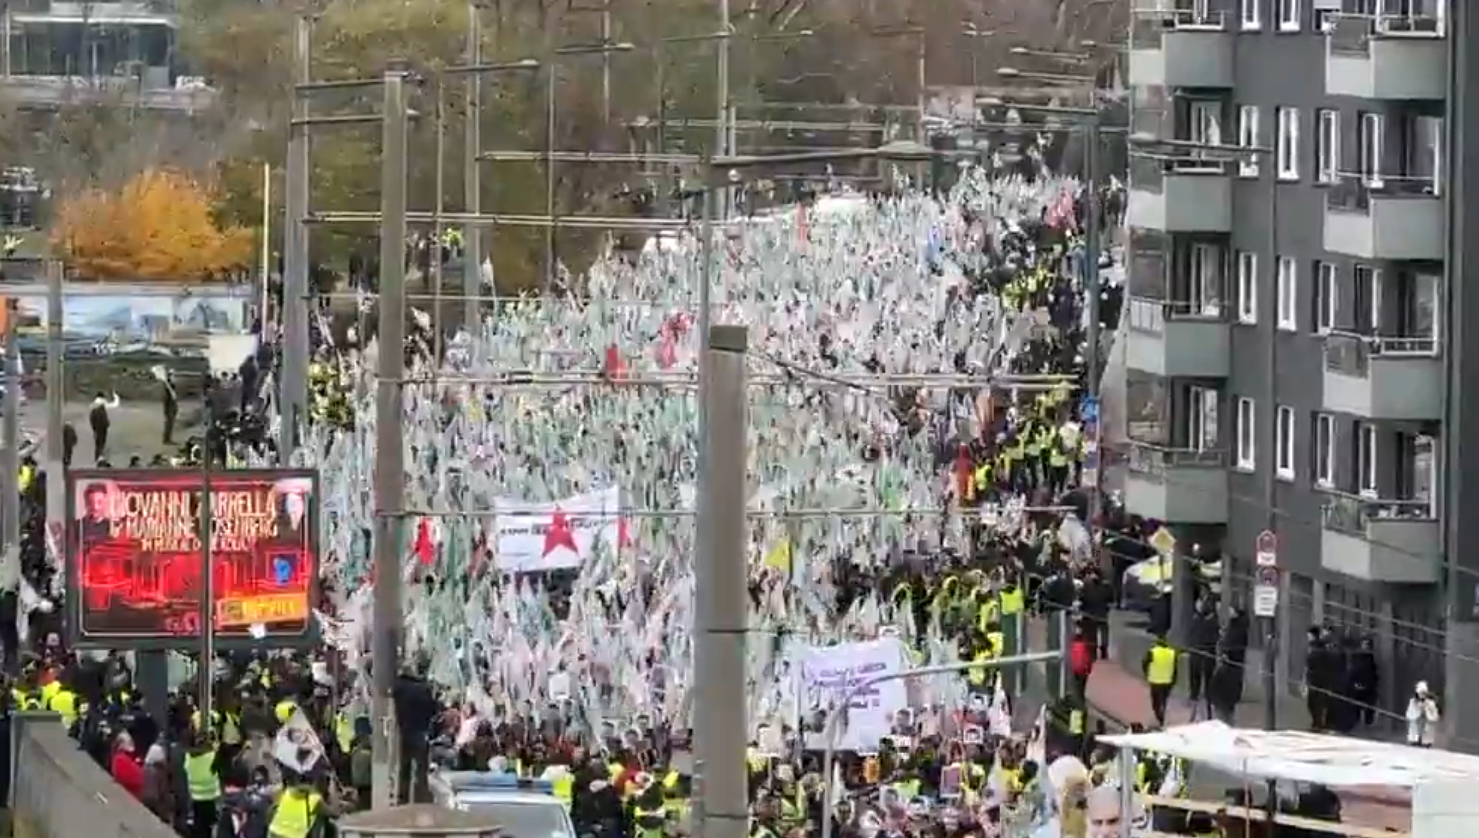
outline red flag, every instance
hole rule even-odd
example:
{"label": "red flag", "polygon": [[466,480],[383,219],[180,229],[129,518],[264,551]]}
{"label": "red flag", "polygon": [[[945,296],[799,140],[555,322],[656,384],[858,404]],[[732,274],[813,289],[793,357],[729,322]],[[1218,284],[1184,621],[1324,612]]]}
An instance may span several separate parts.
{"label": "red flag", "polygon": [[963,500],[969,497],[972,478],[972,462],[968,446],[962,443],[958,447],[955,466],[957,483],[958,497]]}
{"label": "red flag", "polygon": [[415,543],[415,552],[423,565],[431,565],[435,557],[435,545],[431,533],[430,520],[424,518],[419,521]]}
{"label": "red flag", "polygon": [[617,345],[613,344],[608,346],[605,352],[603,368],[603,375],[610,381],[618,381],[626,378],[626,369]]}
{"label": "red flag", "polygon": [[798,242],[803,243],[807,242],[809,229],[807,207],[805,203],[798,204],[796,220],[797,218]]}

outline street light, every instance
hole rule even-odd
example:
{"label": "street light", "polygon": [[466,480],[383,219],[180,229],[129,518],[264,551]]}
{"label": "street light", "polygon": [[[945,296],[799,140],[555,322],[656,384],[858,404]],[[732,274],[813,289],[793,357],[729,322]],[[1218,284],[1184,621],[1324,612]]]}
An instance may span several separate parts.
{"label": "street light", "polygon": [[831,828],[834,784],[831,780],[834,762],[837,727],[856,695],[879,684],[895,681],[945,674],[966,673],[993,669],[1010,664],[1027,664],[1061,659],[1064,654],[1061,650],[1022,654],[977,661],[965,661],[910,669],[861,680],[850,684],[840,700],[832,705],[827,714],[823,730],[824,748],[822,777],[824,782],[821,830],[821,838],[831,838]]}
{"label": "street light", "polygon": [[1010,54],[1016,56],[1045,58],[1077,64],[1081,64],[1090,61],[1092,57],[1085,54],[1043,49],[1036,49],[1019,46],[1015,46],[1008,50]]}
{"label": "street light", "polygon": [[1002,67],[997,69],[997,74],[1003,78],[1039,81],[1067,85],[1092,85],[1097,81],[1092,75],[1025,71],[1010,67]]}

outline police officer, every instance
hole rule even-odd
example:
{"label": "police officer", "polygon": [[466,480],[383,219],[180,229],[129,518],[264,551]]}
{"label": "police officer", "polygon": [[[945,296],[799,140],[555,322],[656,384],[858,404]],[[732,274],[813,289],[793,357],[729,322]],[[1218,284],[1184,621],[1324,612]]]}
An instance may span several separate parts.
{"label": "police officer", "polygon": [[1159,726],[1164,727],[1167,703],[1177,675],[1177,655],[1174,649],[1170,647],[1163,635],[1158,635],[1153,646],[1146,653],[1142,662],[1142,667],[1149,687],[1153,714]]}
{"label": "police officer", "polygon": [[215,831],[221,788],[213,736],[207,732],[197,734],[184,760],[185,773],[191,801],[191,838],[212,838]]}

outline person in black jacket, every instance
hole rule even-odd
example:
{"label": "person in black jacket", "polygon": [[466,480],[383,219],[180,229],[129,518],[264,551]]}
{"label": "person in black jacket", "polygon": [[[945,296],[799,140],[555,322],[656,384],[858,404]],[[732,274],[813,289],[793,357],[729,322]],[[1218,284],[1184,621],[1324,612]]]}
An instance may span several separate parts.
{"label": "person in black jacket", "polygon": [[101,392],[97,392],[89,416],[89,421],[93,435],[94,443],[94,458],[96,462],[102,462],[105,458],[108,436],[111,425],[109,410],[118,406],[120,400],[115,396],[111,403]]}
{"label": "person in black jacket", "polygon": [[1358,724],[1369,726],[1375,723],[1376,707],[1379,697],[1379,682],[1380,676],[1371,636],[1363,636],[1349,656],[1347,671],[1347,694],[1355,705]]}
{"label": "person in black jacket", "polygon": [[1330,710],[1332,690],[1340,685],[1337,679],[1339,664],[1336,651],[1332,648],[1325,632],[1319,627],[1311,627],[1308,633],[1308,648],[1306,660],[1305,692],[1307,709],[1311,718],[1311,729],[1317,732],[1329,729],[1331,720]]}
{"label": "person in black jacket", "polygon": [[177,388],[173,371],[169,369],[162,381],[163,387],[162,402],[163,424],[163,435],[162,444],[167,445],[173,445],[173,435],[179,409]]}
{"label": "person in black jacket", "polygon": [[430,802],[429,773],[430,741],[433,725],[440,713],[441,708],[431,688],[423,677],[425,662],[421,662],[416,671],[402,673],[395,684],[393,698],[400,737],[399,781],[397,787],[405,797],[405,803]]}
{"label": "person in black jacket", "polygon": [[1087,637],[1096,642],[1097,659],[1107,659],[1109,655],[1109,616],[1115,600],[1114,589],[1095,569],[1088,574],[1079,593],[1079,597],[1082,611],[1092,624],[1093,628]]}
{"label": "person in black jacket", "polygon": [[1188,657],[1188,676],[1189,697],[1194,713],[1199,705],[1204,706],[1210,719],[1212,700],[1212,680],[1221,632],[1221,626],[1216,612],[1205,598],[1196,601],[1194,616],[1190,628],[1190,653]]}
{"label": "person in black jacket", "polygon": [[75,427],[70,423],[65,423],[63,427],[63,468],[70,468],[74,451],[78,443],[78,436]]}

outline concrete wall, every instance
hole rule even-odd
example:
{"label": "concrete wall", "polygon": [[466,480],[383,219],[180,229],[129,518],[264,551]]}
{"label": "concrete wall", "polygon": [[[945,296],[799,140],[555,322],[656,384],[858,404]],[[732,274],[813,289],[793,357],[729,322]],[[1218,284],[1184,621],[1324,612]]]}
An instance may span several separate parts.
{"label": "concrete wall", "polygon": [[11,807],[14,837],[23,838],[174,838],[175,834],[119,785],[68,737],[57,715],[49,713],[14,713],[11,722]]}

